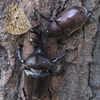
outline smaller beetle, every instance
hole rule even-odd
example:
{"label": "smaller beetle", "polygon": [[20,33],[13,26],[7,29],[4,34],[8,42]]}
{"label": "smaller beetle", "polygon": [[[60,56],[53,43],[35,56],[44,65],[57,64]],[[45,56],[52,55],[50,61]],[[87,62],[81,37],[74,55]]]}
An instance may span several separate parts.
{"label": "smaller beetle", "polygon": [[57,37],[61,37],[65,35],[69,36],[70,35],[75,31],[79,29],[79,28],[83,26],[87,19],[87,11],[84,7],[80,6],[74,6],[68,9],[66,9],[59,14],[56,19],[56,20],[48,24],[47,28],[47,32],[49,36]]}
{"label": "smaller beetle", "polygon": [[43,37],[39,36],[38,36],[40,41],[35,41],[37,45],[35,48],[35,53],[31,54],[25,61],[22,59],[21,54],[22,46],[19,46],[18,51],[18,55],[19,59],[21,62],[22,63],[26,65],[26,67],[24,69],[24,85],[25,93],[27,94],[27,98],[30,100],[32,99],[39,100],[45,96],[47,91],[49,87],[50,79],[50,71],[49,73],[50,68],[52,65],[52,63],[56,63],[55,62],[60,60],[63,56],[64,57],[69,50],[66,50],[61,56],[56,58],[57,59],[52,60],[48,59],[44,53],[43,54],[42,45],[42,40],[41,38]]}

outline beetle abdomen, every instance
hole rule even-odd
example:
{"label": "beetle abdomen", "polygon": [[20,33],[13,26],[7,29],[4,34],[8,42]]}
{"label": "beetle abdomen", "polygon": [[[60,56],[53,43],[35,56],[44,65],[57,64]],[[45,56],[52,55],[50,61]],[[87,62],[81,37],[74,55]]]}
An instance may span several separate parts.
{"label": "beetle abdomen", "polygon": [[47,91],[49,87],[48,88],[50,81],[50,77],[49,72],[44,71],[46,72],[41,72],[40,75],[34,75],[34,72],[28,70],[24,70],[24,88],[27,95],[27,98],[29,98],[29,100],[34,99],[39,100],[45,96]]}

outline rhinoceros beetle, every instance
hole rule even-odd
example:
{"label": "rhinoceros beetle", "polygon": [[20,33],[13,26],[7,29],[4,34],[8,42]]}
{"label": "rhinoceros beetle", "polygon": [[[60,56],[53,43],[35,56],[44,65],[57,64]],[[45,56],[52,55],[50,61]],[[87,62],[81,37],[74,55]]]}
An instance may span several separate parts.
{"label": "rhinoceros beetle", "polygon": [[[49,87],[50,79],[50,68],[52,67],[52,63],[54,63],[58,61],[66,55],[66,53],[70,50],[65,50],[65,52],[60,56],[53,60],[48,59],[48,58],[44,52],[43,53],[42,44],[42,34],[39,34],[39,35],[36,33],[38,35],[39,41],[36,41],[35,39],[35,44],[37,45],[34,53],[32,54],[25,60],[22,59],[21,54],[22,46],[19,46],[18,51],[18,56],[20,61],[26,65],[23,72],[24,74],[24,85],[25,93],[27,94],[27,98],[30,100],[32,99],[36,100],[40,100],[45,96],[47,91]],[[81,27],[85,22],[87,18],[87,13],[86,9],[80,6],[75,6],[68,9],[66,9],[60,13],[57,17],[55,21],[51,22],[47,27],[48,36],[62,37],[62,36],[66,35],[68,36]]]}
{"label": "rhinoceros beetle", "polygon": [[22,63],[26,65],[24,68],[24,72],[23,70],[24,76],[24,86],[25,92],[27,96],[28,100],[33,100],[31,99],[37,100],[41,100],[41,98],[43,98],[46,94],[47,91],[49,87],[50,79],[50,71],[49,71],[52,65],[52,63],[54,63],[58,61],[63,57],[64,57],[69,50],[67,50],[60,56],[53,60],[51,60],[47,58],[45,53],[43,52],[42,45],[41,36],[38,37],[40,38],[39,41],[36,41],[35,39],[35,44],[37,44],[35,48],[35,52],[29,56],[26,60],[23,60],[21,56],[22,47],[23,46],[19,45],[18,50],[18,55],[19,59],[21,62]]}
{"label": "rhinoceros beetle", "polygon": [[49,37],[50,36],[57,37],[61,37],[65,35],[67,36],[71,35],[74,31],[78,30],[79,28],[83,26],[86,21],[88,16],[87,15],[87,11],[84,7],[80,6],[74,6],[68,9],[66,9],[59,14],[56,19],[56,20],[53,21],[49,23],[47,27],[47,31],[46,31]]}

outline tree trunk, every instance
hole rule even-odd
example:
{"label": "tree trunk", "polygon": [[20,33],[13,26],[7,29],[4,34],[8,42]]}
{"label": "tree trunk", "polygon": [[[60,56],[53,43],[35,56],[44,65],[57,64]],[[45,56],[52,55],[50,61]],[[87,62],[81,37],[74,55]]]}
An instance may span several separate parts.
{"label": "tree trunk", "polygon": [[[26,100],[25,92],[23,89],[23,74],[21,68],[22,64],[20,62],[18,58],[17,50],[19,44],[24,44],[24,48],[23,57],[25,60],[29,54],[35,50],[31,47],[28,39],[34,37],[34,33],[29,32],[29,31],[24,34],[20,35],[12,35],[4,31],[4,24],[6,19],[7,13],[7,7],[12,3],[18,3],[19,6],[24,9],[25,13],[33,27],[39,24],[40,30],[43,31],[47,28],[48,23],[50,23],[49,20],[54,20],[57,13],[61,11],[65,8],[69,8],[75,5],[77,5],[84,6],[87,10],[92,12],[92,13],[91,17],[90,17],[82,28],[76,31],[71,35],[70,36],[63,39],[62,40],[59,44],[57,43],[58,39],[54,37],[51,37],[43,36],[43,47],[45,51],[48,58],[51,59],[55,58],[61,54],[67,49],[77,47],[77,49],[71,50],[67,53],[65,57],[58,62],[53,64],[53,66],[51,70],[55,71],[59,70],[58,75],[51,75],[50,88],[50,92],[48,91],[46,95],[42,100],[100,100],[100,79],[99,75],[100,71],[100,58],[99,54],[100,46],[100,0],[18,0],[5,0],[1,0],[0,3],[0,57],[0,100]],[[38,9],[43,15],[47,17],[48,18],[45,18],[35,11],[34,9]]]}

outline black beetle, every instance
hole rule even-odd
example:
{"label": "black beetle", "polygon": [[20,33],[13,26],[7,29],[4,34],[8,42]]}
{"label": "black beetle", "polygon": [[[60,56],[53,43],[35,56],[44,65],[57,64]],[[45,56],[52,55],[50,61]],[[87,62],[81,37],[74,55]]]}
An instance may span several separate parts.
{"label": "black beetle", "polygon": [[25,92],[27,96],[28,100],[33,100],[31,99],[39,100],[45,96],[47,91],[49,87],[50,79],[50,71],[49,73],[50,67],[53,65],[51,64],[59,60],[66,55],[66,53],[70,50],[67,50],[60,56],[53,60],[48,59],[44,53],[43,54],[42,45],[42,41],[41,36],[38,42],[37,40],[37,43],[34,44],[37,44],[35,49],[35,53],[34,53],[31,55],[25,60],[22,59],[21,54],[22,46],[19,46],[18,51],[18,55],[19,59],[21,62],[22,63],[23,63],[27,66],[24,69],[24,86]]}
{"label": "black beetle", "polygon": [[59,14],[56,19],[56,20],[48,24],[47,29],[48,36],[59,37],[61,37],[65,35],[69,36],[70,35],[75,31],[79,29],[79,28],[83,26],[87,19],[87,11],[84,7],[80,6],[74,6],[68,9],[66,9]]}

